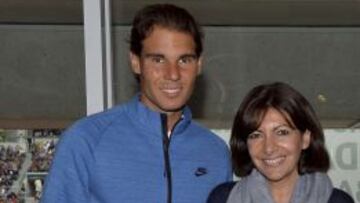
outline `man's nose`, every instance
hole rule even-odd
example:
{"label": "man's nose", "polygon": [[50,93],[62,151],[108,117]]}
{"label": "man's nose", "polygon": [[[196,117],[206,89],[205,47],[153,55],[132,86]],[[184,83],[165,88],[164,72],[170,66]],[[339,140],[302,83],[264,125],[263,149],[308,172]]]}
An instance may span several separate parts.
{"label": "man's nose", "polygon": [[180,76],[180,68],[178,64],[176,63],[171,63],[173,64],[168,64],[170,65],[166,68],[166,72],[165,75],[166,79],[171,80],[179,80]]}

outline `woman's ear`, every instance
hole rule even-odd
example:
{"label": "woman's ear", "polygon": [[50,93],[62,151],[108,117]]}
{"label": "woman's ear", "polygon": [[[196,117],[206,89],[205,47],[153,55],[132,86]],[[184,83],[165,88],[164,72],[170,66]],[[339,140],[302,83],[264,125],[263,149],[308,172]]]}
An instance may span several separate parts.
{"label": "woman's ear", "polygon": [[310,144],[311,140],[311,132],[308,130],[306,130],[302,136],[302,149],[304,150],[308,148]]}
{"label": "woman's ear", "polygon": [[129,54],[129,58],[131,66],[133,73],[138,74],[142,73],[141,72],[140,63],[140,57],[135,54],[134,53],[130,51]]}

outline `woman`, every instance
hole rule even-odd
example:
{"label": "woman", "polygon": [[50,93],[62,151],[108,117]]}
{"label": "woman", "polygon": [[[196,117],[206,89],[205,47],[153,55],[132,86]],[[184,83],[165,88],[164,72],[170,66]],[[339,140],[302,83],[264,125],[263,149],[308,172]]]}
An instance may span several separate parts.
{"label": "woman", "polygon": [[353,203],[354,201],[349,195],[338,189],[334,188],[329,178],[326,174],[330,164],[329,157],[324,145],[324,135],[317,116],[307,100],[298,92],[287,84],[277,82],[258,86],[252,89],[244,99],[236,115],[232,129],[230,143],[235,174],[241,177],[241,181],[222,184],[213,190],[208,199],[208,203],[219,203],[223,202],[232,203],[309,203]]}

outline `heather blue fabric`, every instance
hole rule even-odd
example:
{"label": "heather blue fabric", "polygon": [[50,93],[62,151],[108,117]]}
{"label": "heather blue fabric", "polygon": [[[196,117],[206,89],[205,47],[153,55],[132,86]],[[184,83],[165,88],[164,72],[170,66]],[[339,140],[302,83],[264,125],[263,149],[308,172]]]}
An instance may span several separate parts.
{"label": "heather blue fabric", "polygon": [[[149,109],[142,104],[137,96],[126,104],[115,107],[107,111],[87,117],[77,122],[64,133],[56,149],[56,154],[46,181],[41,203],[141,203],[145,202],[152,203],[165,203],[167,195],[167,183],[165,173],[160,114]],[[206,202],[206,199],[212,188],[221,183],[232,179],[232,174],[228,149],[226,145],[219,137],[192,121],[190,109],[186,107],[183,111],[182,119],[174,128],[170,142],[170,158],[172,174],[172,187],[173,203],[199,203]]]}

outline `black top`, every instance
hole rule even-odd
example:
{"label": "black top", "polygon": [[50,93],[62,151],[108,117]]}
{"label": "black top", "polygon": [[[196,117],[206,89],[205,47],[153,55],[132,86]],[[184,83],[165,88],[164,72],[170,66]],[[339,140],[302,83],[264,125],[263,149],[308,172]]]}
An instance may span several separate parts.
{"label": "black top", "polygon": [[[226,203],[228,197],[233,187],[236,183],[237,182],[228,182],[217,186],[217,187],[213,189],[208,198],[207,203]],[[354,201],[352,197],[345,192],[339,189],[335,188],[334,188],[329,200],[328,203],[354,203]]]}

